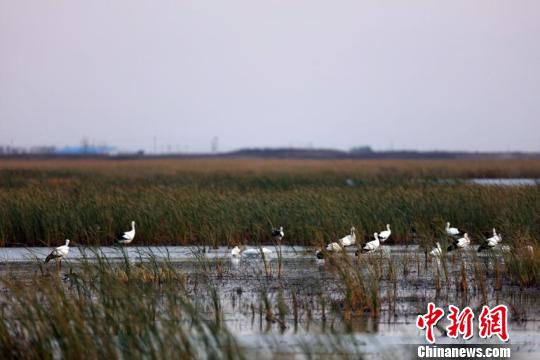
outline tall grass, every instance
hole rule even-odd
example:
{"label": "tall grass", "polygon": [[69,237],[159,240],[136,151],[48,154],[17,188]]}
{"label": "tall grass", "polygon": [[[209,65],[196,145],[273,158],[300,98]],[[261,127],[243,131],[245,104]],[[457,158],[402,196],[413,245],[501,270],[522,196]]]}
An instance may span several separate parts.
{"label": "tall grass", "polygon": [[[365,332],[370,322],[377,325],[383,312],[388,311],[388,320],[410,316],[415,304],[425,305],[430,299],[466,305],[476,302],[493,304],[495,291],[497,303],[512,304],[512,314],[525,313],[520,303],[510,299],[516,283],[521,286],[538,286],[537,250],[516,246],[515,251],[504,255],[504,265],[499,251],[486,256],[460,251],[447,261],[433,260],[428,271],[424,271],[423,256],[404,255],[397,257],[382,251],[356,258],[344,253],[328,254],[322,270],[314,262],[302,264],[315,267],[311,276],[304,278],[286,271],[280,276],[268,276],[265,266],[277,266],[277,260],[247,260],[236,276],[228,272],[228,260],[207,258],[203,253],[195,252],[193,265],[156,259],[149,249],[140,253],[140,259],[128,258],[125,251],[120,261],[103,257],[98,248],[80,248],[87,257],[65,265],[65,273],[60,273],[52,266],[34,265],[41,271],[26,271],[23,275],[3,276],[0,282],[2,293],[0,297],[0,352],[3,358],[39,359],[44,358],[251,358],[263,349],[246,349],[227,327],[229,319],[246,316],[259,321],[259,333],[278,334],[301,331],[325,335],[322,341],[302,355],[317,357],[329,351],[344,357],[360,357],[356,348],[351,349],[346,343],[354,340],[354,332]],[[229,313],[223,310],[225,297],[232,289],[223,284],[231,280],[237,295],[237,286],[245,286],[246,298]],[[294,262],[286,269],[294,269],[299,263]]]}
{"label": "tall grass", "polygon": [[221,310],[216,296],[211,298],[215,306],[212,311],[201,312],[190,299],[186,291],[184,274],[166,262],[151,261],[130,266],[128,262],[112,263],[100,257],[97,262],[83,261],[77,269],[72,269],[62,278],[55,271],[44,276],[35,275],[29,279],[4,279],[3,284],[6,290],[2,298],[3,313],[0,322],[0,350],[2,357],[15,359],[74,358],[217,358],[236,359],[242,356],[233,337],[221,323]]}
{"label": "tall grass", "polygon": [[508,275],[513,283],[520,285],[522,287],[538,286],[540,283],[540,252],[537,245],[532,245],[533,241],[520,239],[519,241],[516,241],[517,245],[513,251],[504,254],[504,259],[505,265]]}
{"label": "tall grass", "polygon": [[[138,223],[136,245],[230,245],[244,242],[253,244],[272,243],[270,232],[272,227],[283,225],[287,233],[282,244],[313,245],[323,243],[341,236],[354,224],[360,235],[383,229],[386,223],[391,223],[393,234],[389,242],[412,243],[410,228],[414,225],[426,240],[442,235],[444,223],[449,220],[477,236],[495,226],[502,234],[519,232],[536,238],[540,237],[540,222],[535,220],[540,212],[540,186],[505,188],[441,182],[436,180],[451,177],[535,173],[540,167],[536,162],[521,163],[520,167],[508,162],[485,164],[454,162],[445,163],[431,162],[337,162],[316,162],[303,166],[297,163],[271,161],[281,172],[275,170],[265,162],[224,162],[230,166],[226,171],[222,163],[205,161],[209,168],[198,170],[194,162],[129,162],[123,163],[95,162],[65,163],[61,161],[35,165],[35,169],[29,169],[18,163],[3,163],[0,172],[0,245],[56,245],[67,237],[79,243],[96,245],[111,244],[116,231],[126,229],[132,219]],[[354,179],[354,186],[347,186],[346,179]]]}

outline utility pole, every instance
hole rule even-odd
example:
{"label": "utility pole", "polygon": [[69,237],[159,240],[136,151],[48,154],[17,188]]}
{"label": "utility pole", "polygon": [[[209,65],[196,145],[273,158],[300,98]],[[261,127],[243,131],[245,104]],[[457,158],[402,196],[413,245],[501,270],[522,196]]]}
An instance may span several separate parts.
{"label": "utility pole", "polygon": [[216,136],[212,139],[211,146],[211,152],[213,153],[217,153],[218,151],[219,142],[219,138]]}

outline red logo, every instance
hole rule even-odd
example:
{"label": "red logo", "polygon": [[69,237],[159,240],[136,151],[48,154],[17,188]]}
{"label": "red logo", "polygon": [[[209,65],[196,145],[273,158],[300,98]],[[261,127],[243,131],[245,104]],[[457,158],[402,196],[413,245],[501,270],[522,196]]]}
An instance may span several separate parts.
{"label": "red logo", "polygon": [[504,305],[499,305],[491,309],[487,306],[483,306],[483,308],[479,318],[479,336],[482,338],[489,338],[496,334],[502,341],[508,341],[509,337],[507,327],[507,307]]}
{"label": "red logo", "polygon": [[450,321],[450,325],[446,328],[448,336],[452,338],[457,338],[459,334],[462,334],[464,340],[470,339],[473,335],[473,322],[474,314],[471,308],[467,307],[460,312],[458,308],[452,305],[449,306],[450,313],[447,317]]}
{"label": "red logo", "polygon": [[[478,319],[479,336],[482,338],[490,338],[495,334],[503,341],[508,341],[509,337],[507,325],[507,317],[508,311],[506,305],[499,305],[491,309],[487,306],[483,306],[482,311]],[[465,308],[461,311],[457,306],[449,305],[449,312],[447,317],[450,323],[446,328],[447,335],[451,338],[456,338],[461,334],[465,341],[473,337],[473,325],[474,313],[470,307]],[[425,315],[419,315],[417,319],[416,326],[421,330],[425,330],[425,336],[427,341],[432,344],[435,342],[435,338],[433,329],[444,315],[444,310],[435,306],[433,303],[428,303],[427,312]]]}
{"label": "red logo", "polygon": [[418,316],[416,325],[420,329],[426,329],[426,333],[425,335],[427,341],[433,344],[435,341],[434,333],[433,332],[433,328],[444,315],[444,310],[436,307],[433,303],[428,303],[428,313],[422,316]]}

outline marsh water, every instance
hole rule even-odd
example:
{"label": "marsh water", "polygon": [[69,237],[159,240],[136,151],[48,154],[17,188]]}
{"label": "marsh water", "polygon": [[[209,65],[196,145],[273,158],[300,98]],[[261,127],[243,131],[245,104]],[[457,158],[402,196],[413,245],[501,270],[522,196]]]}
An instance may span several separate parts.
{"label": "marsh water", "polygon": [[[151,258],[169,261],[185,273],[190,291],[203,310],[208,305],[208,280],[217,289],[223,312],[224,321],[243,347],[259,354],[270,356],[303,353],[306,347],[318,346],[327,339],[342,341],[341,348],[351,341],[368,357],[392,356],[405,345],[425,343],[423,333],[416,329],[415,323],[418,314],[426,312],[426,303],[432,300],[446,311],[450,303],[459,307],[470,306],[478,316],[483,301],[487,300],[489,305],[506,304],[510,310],[509,324],[510,340],[514,352],[529,358],[540,358],[540,290],[528,289],[504,282],[500,290],[495,290],[491,281],[487,278],[487,290],[482,294],[475,285],[475,272],[479,268],[470,266],[467,272],[470,288],[467,294],[459,293],[456,284],[463,264],[479,263],[489,268],[493,262],[503,260],[499,253],[477,254],[474,248],[449,256],[447,260],[449,284],[441,289],[437,287],[434,277],[440,264],[429,257],[417,246],[385,246],[377,253],[367,255],[371,264],[380,264],[381,273],[389,271],[389,264],[395,267],[399,275],[394,283],[382,279],[378,285],[382,311],[376,316],[368,312],[355,316],[345,327],[341,318],[332,315],[332,311],[339,311],[335,304],[327,304],[326,308],[320,301],[321,292],[335,292],[337,298],[341,292],[340,282],[328,261],[315,259],[313,248],[285,246],[278,249],[270,246],[274,253],[268,259],[254,258],[231,259],[229,248],[170,247],[102,247],[93,249],[72,247],[68,257],[63,263],[61,272],[76,268],[83,258],[91,261],[101,255],[113,261],[145,262]],[[52,248],[1,248],[0,253],[0,276],[23,277],[41,272],[40,264]],[[288,306],[280,321],[267,321],[260,305],[264,296],[276,304],[281,297]],[[497,338],[486,340],[478,338],[475,330],[475,337],[466,343],[483,343],[502,344]],[[437,343],[457,344],[461,341],[446,338],[442,332],[437,332]],[[57,271],[56,265],[50,262],[45,271]],[[348,255],[353,264],[357,261],[352,250]],[[331,335],[347,333],[347,337]],[[319,354],[328,350],[320,349]],[[279,250],[281,257],[275,255]]]}
{"label": "marsh water", "polygon": [[477,178],[473,179],[468,180],[471,184],[487,186],[509,186],[513,187],[518,186],[534,186],[540,184],[540,179],[522,178]]}

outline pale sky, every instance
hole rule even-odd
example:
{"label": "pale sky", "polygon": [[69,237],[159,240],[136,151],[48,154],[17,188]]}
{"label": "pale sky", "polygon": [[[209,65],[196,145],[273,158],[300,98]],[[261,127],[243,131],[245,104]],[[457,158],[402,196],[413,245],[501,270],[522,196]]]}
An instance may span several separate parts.
{"label": "pale sky", "polygon": [[377,149],[504,150],[540,151],[540,1],[534,0],[331,1],[309,0],[229,0],[223,1],[77,0],[0,0],[0,144],[21,146],[42,145],[79,145],[83,137],[126,150],[140,149],[152,150],[154,137],[160,149],[169,145],[174,150],[209,151],[212,137],[219,136],[219,150],[230,150],[245,147],[312,146],[344,149],[367,144]]}

